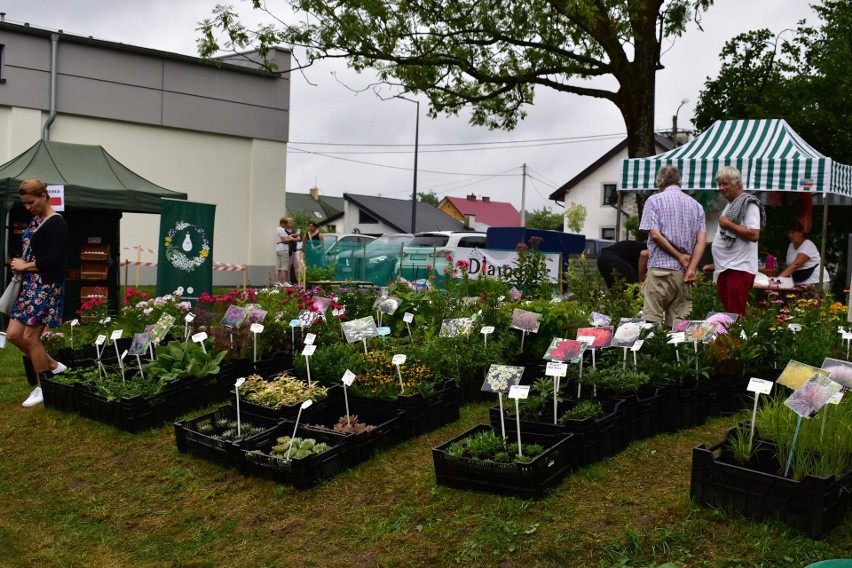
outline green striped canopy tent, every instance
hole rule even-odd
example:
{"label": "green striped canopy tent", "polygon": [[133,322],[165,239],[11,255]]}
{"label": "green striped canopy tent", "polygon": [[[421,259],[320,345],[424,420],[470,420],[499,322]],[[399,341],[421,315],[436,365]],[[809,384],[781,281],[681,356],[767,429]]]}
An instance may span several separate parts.
{"label": "green striped canopy tent", "polygon": [[[622,160],[618,191],[647,191],[658,190],[655,181],[657,171],[664,165],[675,165],[681,173],[683,190],[718,190],[714,175],[721,167],[732,166],[741,171],[744,191],[757,191],[807,192],[824,195],[831,194],[852,197],[852,166],[838,163],[818,152],[803,139],[782,119],[716,121],[706,132],[686,144],[655,156]],[[825,235],[827,228],[827,199],[823,199],[824,212],[821,265],[825,255]]]}
{"label": "green striped canopy tent", "polygon": [[717,190],[714,175],[722,166],[732,166],[741,171],[745,191],[777,191],[827,193],[852,197],[852,166],[838,163],[818,152],[804,140],[782,119],[742,120],[717,121],[705,132],[687,144],[655,156],[622,160],[619,191],[644,191],[657,190],[655,179],[657,171],[664,165],[674,165],[680,170],[684,190]]}

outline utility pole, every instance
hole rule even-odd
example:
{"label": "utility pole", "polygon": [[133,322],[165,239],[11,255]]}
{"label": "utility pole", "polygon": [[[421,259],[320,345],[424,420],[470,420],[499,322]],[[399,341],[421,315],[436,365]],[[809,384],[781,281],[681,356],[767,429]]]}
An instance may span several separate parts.
{"label": "utility pole", "polygon": [[526,226],[525,196],[526,190],[526,185],[527,165],[524,163],[522,167],[522,183],[521,206],[521,228]]}

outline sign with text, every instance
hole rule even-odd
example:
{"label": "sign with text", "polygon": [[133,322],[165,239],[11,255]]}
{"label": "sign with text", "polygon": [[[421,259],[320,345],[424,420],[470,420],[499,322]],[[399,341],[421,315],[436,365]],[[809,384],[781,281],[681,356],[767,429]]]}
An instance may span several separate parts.
{"label": "sign with text", "polygon": [[[464,260],[469,262],[468,274],[472,278],[477,278],[482,274],[495,278],[504,278],[511,279],[512,273],[516,268],[518,259],[518,251],[505,251],[487,250],[475,248],[456,247],[454,257],[455,261]],[[560,280],[560,253],[538,253],[544,255],[550,281],[557,284]]]}

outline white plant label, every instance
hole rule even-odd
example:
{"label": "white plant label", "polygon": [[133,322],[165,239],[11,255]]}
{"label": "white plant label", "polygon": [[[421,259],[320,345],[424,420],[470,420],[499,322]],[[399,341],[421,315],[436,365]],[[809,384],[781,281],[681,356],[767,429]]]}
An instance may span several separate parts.
{"label": "white plant label", "polygon": [[121,338],[122,334],[123,334],[123,330],[119,329],[112,331],[110,338],[111,341],[114,341],[120,338]]}
{"label": "white plant label", "polygon": [[641,348],[644,343],[644,340],[637,340],[631,347],[631,351],[636,352],[638,352]]}
{"label": "white plant label", "polygon": [[669,339],[668,344],[677,344],[685,342],[685,332],[675,332],[669,334]]}
{"label": "white plant label", "polygon": [[74,319],[70,321],[70,325],[71,327],[78,326],[80,325],[78,319]]}
{"label": "white plant label", "polygon": [[305,345],[302,354],[304,356],[312,356],[314,353],[317,347],[316,345]]}
{"label": "white plant label", "polygon": [[313,345],[316,338],[316,334],[312,333],[307,333],[304,339],[304,344],[307,345]]}
{"label": "white plant label", "polygon": [[386,336],[390,334],[391,332],[391,328],[389,327],[384,326],[382,327],[378,327],[377,330],[379,335],[382,336]]}
{"label": "white plant label", "polygon": [[844,332],[842,335],[842,340],[847,341],[848,341],[852,340],[852,333],[848,332]]}
{"label": "white plant label", "polygon": [[341,309],[332,309],[332,316],[337,317],[338,317],[343,314]]}
{"label": "white plant label", "polygon": [[788,329],[793,332],[797,332],[801,331],[802,327],[800,324],[795,323],[791,323],[787,325]]}
{"label": "white plant label", "polygon": [[289,323],[289,326],[292,328],[299,327],[301,323],[301,320],[297,318],[294,318],[296,319],[292,319]]}
{"label": "white plant label", "polygon": [[407,359],[407,355],[403,354],[395,354],[392,359],[392,364],[395,365],[401,365],[405,363]]}
{"label": "white plant label", "polygon": [[351,386],[356,376],[352,371],[347,369],[342,378],[342,382],[347,386]]}
{"label": "white plant label", "polygon": [[263,332],[264,328],[263,324],[257,323],[253,323],[250,327],[250,331],[253,333],[258,334]]}
{"label": "white plant label", "polygon": [[770,394],[774,382],[766,380],[752,377],[749,382],[747,387],[747,391],[753,392],[761,394]]}
{"label": "white plant label", "polygon": [[486,335],[494,333],[496,327],[492,326],[484,326],[481,330],[482,335]]}
{"label": "white plant label", "polygon": [[565,377],[567,373],[567,364],[563,362],[559,361],[549,361],[546,366],[545,375],[555,377]]}
{"label": "white plant label", "polygon": [[122,361],[125,358],[128,352],[128,350],[123,350],[125,351],[121,353],[120,358]]}
{"label": "white plant label", "polygon": [[511,385],[508,396],[509,399],[516,399],[520,400],[527,399],[529,395],[530,389],[530,385]]}
{"label": "white plant label", "polygon": [[299,409],[304,410],[308,408],[313,404],[313,400],[311,399],[306,399],[301,405]]}
{"label": "white plant label", "polygon": [[192,323],[196,317],[196,315],[192,313],[189,313],[185,315],[184,320],[186,323]]}
{"label": "white plant label", "polygon": [[245,382],[245,377],[239,377],[235,382],[235,388],[238,388],[242,386]]}
{"label": "white plant label", "polygon": [[200,343],[206,340],[208,336],[207,333],[202,331],[191,336],[192,341],[196,343]]}
{"label": "white plant label", "polygon": [[592,336],[577,336],[577,341],[584,343],[588,346],[591,346],[594,342],[596,337]]}
{"label": "white plant label", "polygon": [[502,295],[497,298],[498,303],[502,303],[505,299],[505,297],[504,295]]}
{"label": "white plant label", "polygon": [[832,404],[839,405],[843,397],[844,392],[840,391],[834,395],[829,399],[828,403]]}
{"label": "white plant label", "polygon": [[108,316],[99,321],[102,324],[106,324],[110,322],[112,317]]}
{"label": "white plant label", "polygon": [[95,341],[95,345],[99,346],[103,345],[107,338],[106,335],[98,335]]}
{"label": "white plant label", "polygon": [[406,312],[403,316],[403,321],[406,323],[412,323],[414,319],[414,314],[410,312]]}

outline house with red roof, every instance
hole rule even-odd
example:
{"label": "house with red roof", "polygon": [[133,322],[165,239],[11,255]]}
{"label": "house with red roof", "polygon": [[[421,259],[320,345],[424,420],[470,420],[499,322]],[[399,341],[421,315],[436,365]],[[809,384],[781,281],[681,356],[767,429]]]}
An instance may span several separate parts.
{"label": "house with red roof", "polygon": [[466,217],[474,217],[469,222],[483,228],[488,227],[520,226],[521,220],[520,213],[510,203],[493,201],[487,196],[482,196],[479,200],[475,194],[470,194],[465,197],[446,197],[442,199],[438,206],[441,211],[460,221],[465,222]]}

